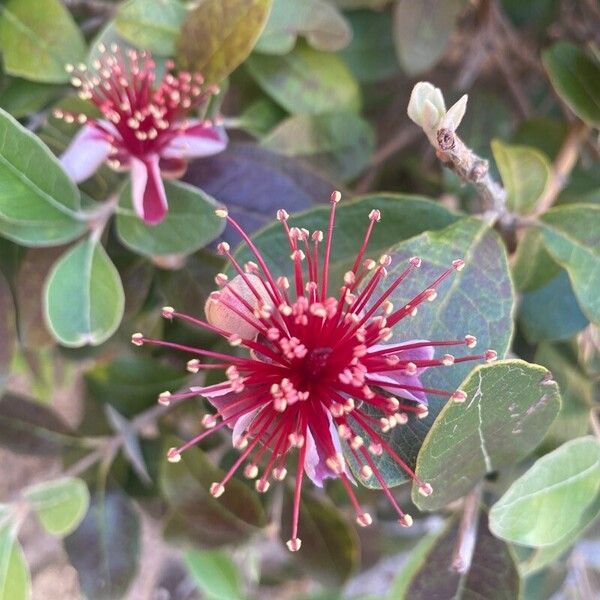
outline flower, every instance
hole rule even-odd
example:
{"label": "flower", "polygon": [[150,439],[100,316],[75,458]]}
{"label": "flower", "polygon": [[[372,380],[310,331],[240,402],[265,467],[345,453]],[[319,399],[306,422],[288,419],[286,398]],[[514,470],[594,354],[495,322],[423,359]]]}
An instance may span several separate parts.
{"label": "flower", "polygon": [[[176,75],[167,72],[155,88],[156,64],[149,53],[132,50],[123,51],[114,43],[109,50],[103,45],[99,46],[100,57],[95,60],[91,72],[84,63],[77,66],[68,65],[67,69],[72,75],[72,84],[79,89],[79,98],[93,102],[104,118],[90,118],[82,113],[74,113],[56,109],[53,115],[70,123],[75,122],[84,124],[61,158],[62,165],[75,183],[88,179],[104,162],[116,170],[127,170],[131,172],[133,208],[147,224],[158,224],[165,216],[168,209],[165,191],[161,176],[180,177],[185,171],[188,159],[216,154],[227,146],[227,138],[222,127],[217,126],[208,120],[186,119],[187,115],[193,110],[206,105],[216,88],[211,86],[203,87],[203,77],[198,73],[180,72]],[[166,68],[170,71],[175,65],[167,60]]]}
{"label": "flower", "polygon": [[[327,234],[288,226],[288,214],[280,209],[277,214],[289,242],[295,275],[293,283],[284,276],[275,277],[249,237],[225,209],[216,210],[241,236],[256,258],[242,267],[223,241],[218,250],[229,259],[237,274],[232,280],[222,273],[215,278],[220,290],[212,293],[206,305],[207,321],[183,314],[168,306],[162,309],[166,319],[179,319],[224,336],[232,346],[246,348],[247,355],[239,356],[148,338],[138,332],[131,337],[135,345],[152,344],[172,348],[217,361],[209,364],[195,357],[188,362],[188,371],[225,368],[226,380],[214,385],[190,388],[189,392],[160,394],[159,402],[167,404],[200,394],[210,400],[217,412],[203,416],[204,431],[178,448],[169,449],[168,460],[178,462],[181,453],[215,431],[228,427],[233,428],[233,444],[242,453],[221,481],[212,483],[211,494],[219,498],[236,471],[247,460],[244,475],[255,479],[258,492],[267,491],[270,481],[286,478],[286,462],[291,452],[297,452],[292,534],[286,546],[294,552],[301,547],[298,531],[299,506],[304,473],[319,487],[328,477],[341,479],[361,526],[370,525],[372,517],[360,506],[353,490],[354,478],[347,460],[354,462],[354,472],[365,480],[376,479],[394,508],[402,525],[411,526],[412,518],[401,510],[374,460],[385,453],[415,481],[421,493],[428,496],[433,488],[421,480],[381,434],[407,423],[409,413],[422,417],[427,416],[428,395],[439,395],[460,403],[466,400],[465,392],[424,387],[420,377],[427,368],[448,366],[470,360],[493,360],[497,355],[492,349],[480,355],[456,357],[444,351],[449,347],[474,347],[476,337],[439,341],[413,339],[389,344],[395,325],[414,314],[421,303],[435,299],[438,287],[453,271],[462,269],[465,263],[459,258],[407,304],[395,309],[389,298],[395,289],[421,265],[421,259],[415,256],[384,290],[378,293],[392,259],[385,254],[376,261],[364,257],[372,230],[381,217],[379,210],[371,210],[365,235],[351,270],[345,273],[339,296],[329,295],[329,267],[336,208],[341,194],[333,193]],[[265,465],[259,477],[259,464]]]}

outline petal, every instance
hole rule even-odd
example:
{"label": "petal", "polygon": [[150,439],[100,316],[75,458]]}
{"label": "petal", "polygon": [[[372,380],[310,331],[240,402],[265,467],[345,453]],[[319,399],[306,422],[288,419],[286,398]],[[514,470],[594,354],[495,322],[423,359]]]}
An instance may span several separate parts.
{"label": "petal", "polygon": [[159,165],[162,177],[168,179],[179,179],[185,174],[187,167],[187,161],[182,158],[167,158],[161,157]]}
{"label": "petal", "polygon": [[381,387],[393,395],[427,405],[428,401],[427,395],[423,391],[406,390],[393,386],[386,386],[386,384],[395,384],[406,385],[412,387],[422,387],[422,383],[420,379],[419,375],[408,376],[403,374],[399,371],[395,371],[385,375],[377,374],[370,378],[372,383]]}
{"label": "petal", "polygon": [[[434,346],[422,346],[422,347],[403,350],[399,350],[393,354],[403,361],[420,361],[433,359],[435,351]],[[376,352],[383,349],[397,345],[398,344],[382,344],[378,345],[375,345],[370,348],[370,352]],[[417,339],[404,342],[407,345],[418,343],[428,342],[430,340],[418,340]],[[421,367],[416,371],[419,375],[429,367]],[[385,372],[387,376],[392,375],[397,371]],[[401,373],[401,369],[397,372]]]}
{"label": "petal", "polygon": [[67,149],[60,158],[63,167],[71,179],[76,183],[83,181],[92,175],[108,157],[111,151],[111,145],[106,139],[103,133],[92,125],[85,125],[78,132]]}
{"label": "petal", "polygon": [[153,225],[158,224],[166,215],[168,208],[165,190],[160,174],[159,165],[159,159],[158,155],[151,155],[141,160],[134,157],[131,158],[132,198],[134,208],[137,214],[147,223]]}
{"label": "petal", "polygon": [[186,128],[184,132],[176,137],[165,147],[161,153],[162,157],[167,159],[174,158],[180,158],[189,159],[212,155],[221,152],[226,148],[228,141],[227,136],[223,127],[213,126],[209,125],[205,122],[197,121],[192,121],[190,126]]}
{"label": "petal", "polygon": [[256,409],[245,414],[238,418],[233,426],[232,439],[232,443],[236,448],[238,444],[245,431],[250,425],[257,415],[261,409]]}

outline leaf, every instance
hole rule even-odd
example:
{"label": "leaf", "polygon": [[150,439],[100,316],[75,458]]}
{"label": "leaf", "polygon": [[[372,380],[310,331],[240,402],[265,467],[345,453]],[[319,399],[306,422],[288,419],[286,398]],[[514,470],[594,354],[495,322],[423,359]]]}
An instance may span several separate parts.
{"label": "leaf", "polygon": [[405,71],[411,76],[426,71],[435,65],[442,56],[453,29],[456,18],[464,6],[463,0],[422,0],[418,3],[411,0],[399,0],[394,6],[394,37],[397,56]]}
{"label": "leaf", "polygon": [[546,249],[543,241],[543,237],[539,229],[530,228],[526,231],[517,247],[512,266],[513,279],[517,290],[524,292],[532,291],[541,287],[550,282],[562,270]]}
{"label": "leaf", "polygon": [[264,96],[254,102],[243,111],[237,118],[237,125],[255,137],[260,138],[264,136],[286,117],[285,111],[269,98]]}
{"label": "leaf", "polygon": [[20,454],[43,456],[53,456],[59,454],[67,443],[72,444],[77,441],[76,436],[62,419],[53,410],[19,396],[6,394],[0,400],[0,445]]}
{"label": "leaf", "polygon": [[88,509],[90,498],[87,486],[80,478],[66,477],[61,479],[45,482],[26,488],[23,492],[24,497],[28,500],[45,530],[52,535],[59,537],[63,537],[73,532],[80,524]]}
{"label": "leaf", "polygon": [[532,365],[520,360],[507,360],[492,364],[476,367],[459,387],[467,394],[467,402],[459,404],[450,401],[442,410],[425,438],[417,459],[416,472],[421,479],[431,484],[434,493],[425,498],[413,489],[413,501],[420,509],[435,510],[467,494],[482,477],[502,467],[516,463],[528,455],[541,441],[560,410],[560,397],[557,384],[551,378],[550,372],[538,365]]}
{"label": "leaf", "polygon": [[258,528],[266,525],[266,517],[256,493],[240,481],[233,479],[227,483],[225,493],[217,500],[210,493],[211,484],[222,479],[225,473],[214,465],[199,447],[193,447],[182,453],[182,460],[174,465],[166,460],[167,447],[180,445],[180,441],[175,438],[167,438],[165,442],[163,457],[160,467],[160,484],[162,492],[173,510],[171,517],[166,524],[166,536],[175,541],[191,542],[202,547],[212,547],[229,543],[238,543]]}
{"label": "leaf", "polygon": [[[376,194],[346,202],[342,201],[336,212],[336,226],[333,238],[330,265],[330,280],[335,289],[341,285],[343,274],[351,267],[359,248],[368,224],[368,216],[371,210],[380,208],[382,216],[381,222],[377,224],[369,243],[368,256],[376,257],[401,239],[406,239],[421,233],[426,229],[441,229],[459,220],[459,215],[424,197],[398,194]],[[288,254],[281,251],[287,242],[281,223],[272,223],[254,236],[253,241],[260,250],[274,275],[282,275],[293,276],[293,264]],[[311,231],[318,229],[326,231],[329,214],[329,206],[319,206],[304,212],[293,215],[290,221],[294,226],[307,228]],[[241,247],[236,250],[236,256],[242,264],[248,260],[252,260],[251,255],[246,248]],[[275,212],[274,205],[271,219]]]}
{"label": "leaf", "polygon": [[[388,281],[392,281],[405,269],[411,256],[422,257],[421,268],[405,280],[389,298],[395,306],[404,306],[425,289],[448,267],[453,259],[462,258],[465,262],[464,269],[451,275],[449,280],[439,285],[437,299],[420,307],[416,315],[405,319],[394,330],[394,336],[389,343],[418,339],[445,340],[462,340],[467,333],[475,336],[482,351],[492,347],[501,358],[508,349],[513,327],[513,293],[504,246],[494,231],[477,219],[463,219],[439,231],[429,231],[399,244],[390,250],[392,265],[388,270]],[[407,424],[381,435],[410,466],[414,468],[421,445],[439,412],[447,401],[444,396],[429,395],[428,416],[422,420],[411,414]],[[421,377],[424,386],[454,392],[475,364],[471,362],[463,362],[450,367],[428,369]],[[380,457],[373,457],[388,486],[398,485],[407,480],[406,472],[386,452]],[[377,480],[373,478],[366,483],[369,487],[379,487]],[[459,355],[481,352],[473,351],[456,352]],[[364,437],[366,444],[370,437],[365,433]],[[425,227],[429,223],[418,220]]]}
{"label": "leaf", "polygon": [[72,564],[78,572],[80,585],[86,596],[95,600],[110,600],[123,597],[135,577],[138,566],[140,543],[140,525],[139,518],[130,499],[116,488],[108,490],[105,494],[93,494],[90,508],[79,528],[64,541],[66,551]]}
{"label": "leaf", "polygon": [[353,33],[352,39],[349,45],[341,51],[340,55],[360,83],[372,83],[387,79],[399,72],[399,64],[395,53],[392,32],[392,19],[389,11],[372,11],[363,10],[351,12],[347,14]]}
{"label": "leaf", "polygon": [[11,290],[9,284],[0,270],[0,315],[2,315],[0,322],[0,354],[0,396],[10,374],[10,370],[17,339],[15,313],[15,307]]}
{"label": "leaf", "polygon": [[12,531],[10,526],[0,526],[0,600],[28,600],[31,595],[31,578],[27,564],[21,547]]}
{"label": "leaf", "polygon": [[178,67],[191,71],[201,72],[207,81],[217,83],[224,79],[247,58],[260,35],[267,20],[273,0],[204,0],[187,15],[177,42]]}
{"label": "leaf", "polygon": [[600,516],[600,494],[598,494],[582,513],[577,525],[566,534],[560,540],[549,546],[538,547],[534,549],[525,561],[521,562],[519,566],[522,573],[527,575],[539,571],[552,563],[562,555],[576,542],[577,542],[594,523],[597,523]]}
{"label": "leaf", "polygon": [[117,220],[117,235],[126,246],[135,252],[149,257],[176,254],[189,254],[201,248],[219,236],[224,228],[223,220],[216,216],[214,211],[218,204],[200,189],[178,182],[164,181],[169,205],[169,210],[165,219],[158,225],[150,226],[143,222],[133,210],[131,200],[131,185],[127,183],[121,194]]}
{"label": "leaf", "polygon": [[507,194],[507,205],[511,211],[526,215],[534,212],[540,199],[543,197],[551,178],[551,165],[546,156],[536,149],[526,146],[520,146],[504,144],[499,140],[492,140],[491,145],[495,160],[501,175]]}
{"label": "leaf", "polygon": [[562,268],[556,276],[543,286],[522,295],[518,317],[520,325],[527,340],[533,343],[544,341],[567,339],[571,337],[588,325],[589,321],[582,312],[575,296],[567,274]]}
{"label": "leaf", "polygon": [[[314,497],[304,494],[301,502],[299,519],[302,542],[301,550],[294,557],[311,576],[330,588],[338,588],[349,578],[358,567],[359,557],[359,543],[356,531],[341,515],[339,510],[329,502],[318,500]],[[290,538],[291,523],[287,523],[281,528],[280,537],[283,543]],[[287,495],[284,504],[284,514],[288,516],[292,515],[292,495]]]}
{"label": "leaf", "polygon": [[175,390],[181,387],[186,379],[186,373],[161,363],[151,357],[142,355],[120,356],[111,362],[105,363],[99,363],[85,373],[85,381],[87,390],[91,397],[101,405],[109,404],[125,417],[131,418],[154,404],[159,394],[167,390]]}
{"label": "leaf", "polygon": [[90,238],[79,243],[66,252],[53,267],[47,281],[44,299],[46,323],[54,336],[61,344],[70,347],[79,347],[89,344],[95,346],[107,340],[116,330],[120,324],[124,309],[124,294],[119,274],[101,244]]}
{"label": "leaf", "polygon": [[471,565],[467,572],[463,574],[451,570],[454,549],[458,541],[459,526],[457,520],[450,524],[420,558],[420,567],[407,574],[407,582],[403,571],[397,578],[395,586],[399,593],[392,596],[395,600],[444,600],[448,599],[461,600],[483,599],[488,600],[512,600],[519,598],[520,584],[519,575],[513,558],[507,545],[490,534],[486,522],[486,518],[483,514],[479,520]]}
{"label": "leaf", "polygon": [[0,109],[0,179],[2,186],[0,193],[0,234],[25,245],[51,245],[63,243],[79,236],[85,228],[84,223],[77,219],[80,214],[80,195],[76,186],[71,182],[58,161],[33,133],[28,131],[6,112]]}
{"label": "leaf", "polygon": [[[276,210],[280,208],[286,209],[290,212],[304,209],[316,202],[327,200],[334,188],[333,184],[292,159],[281,156],[253,144],[231,144],[224,152],[191,164],[185,176],[185,180],[226,205],[234,218],[250,233],[263,226],[272,223]],[[222,238],[233,245],[239,243],[239,237],[227,227]]]}
{"label": "leaf", "polygon": [[255,47],[255,51],[270,54],[286,54],[292,50],[299,35],[304,36],[309,44],[317,50],[333,52],[344,48],[350,41],[352,37],[352,32],[346,20],[335,7],[322,0],[274,0],[272,9],[264,30]]}
{"label": "leaf", "polygon": [[375,145],[374,133],[368,122],[352,112],[335,112],[316,116],[306,115],[296,115],[287,119],[277,126],[262,142],[265,147],[289,156],[305,158],[312,164],[334,178],[343,181],[352,180],[360,174],[368,164]]}
{"label": "leaf", "polygon": [[195,582],[208,599],[221,600],[240,600],[244,597],[241,591],[241,583],[239,574],[235,564],[228,555],[220,551],[207,551],[189,550],[184,555],[184,560],[188,570]]}
{"label": "leaf", "polygon": [[69,81],[70,76],[65,69],[66,64],[80,62],[84,58],[86,50],[84,38],[70,14],[59,0],[6,0],[0,7],[0,46],[3,52],[4,64],[7,73],[35,81],[53,83],[63,83]]}
{"label": "leaf", "polygon": [[341,59],[333,54],[317,51],[301,43],[291,52],[283,56],[254,54],[245,62],[250,73],[262,89],[284,108],[291,113],[319,114],[341,110],[349,110],[358,111],[360,104],[360,91],[356,81]]}
{"label": "leaf", "polygon": [[593,501],[600,489],[600,443],[592,437],[585,437],[571,440],[550,453],[537,460],[529,470],[513,483],[500,500],[493,505],[490,512],[490,528],[495,535],[503,539],[529,546],[547,546],[557,542],[577,526],[584,512]]}
{"label": "leaf", "polygon": [[572,204],[551,209],[541,217],[544,240],[548,249],[556,261],[568,272],[575,294],[584,313],[593,323],[600,324],[600,275],[600,205]]}
{"label": "leaf", "polygon": [[60,95],[61,91],[59,86],[42,83],[34,82],[18,78],[5,78],[5,82],[0,93],[0,106],[14,117],[18,119],[27,117],[32,113],[38,112]]}
{"label": "leaf", "polygon": [[114,23],[117,31],[125,40],[137,47],[145,49],[162,56],[172,56],[175,52],[175,44],[181,27],[187,15],[187,10],[179,0],[131,0],[119,6]]}
{"label": "leaf", "polygon": [[600,126],[600,64],[587,56],[580,48],[569,42],[562,41],[557,43],[542,53],[542,61],[546,70],[555,89],[563,101],[567,103],[576,115],[592,126]]}

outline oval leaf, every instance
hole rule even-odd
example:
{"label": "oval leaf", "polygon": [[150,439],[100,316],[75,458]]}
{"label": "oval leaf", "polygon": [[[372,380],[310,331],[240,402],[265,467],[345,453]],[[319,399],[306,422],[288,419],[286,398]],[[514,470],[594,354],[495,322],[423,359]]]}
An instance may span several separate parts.
{"label": "oval leaf", "polygon": [[592,204],[572,204],[551,209],[541,217],[543,224],[542,231],[546,245],[553,257],[568,273],[576,296],[585,315],[596,324],[600,324],[600,261],[600,205]]}
{"label": "oval leaf", "polygon": [[263,29],[271,8],[272,0],[203,0],[186,18],[177,43],[177,51],[178,65],[183,69],[201,72],[207,81],[217,83],[226,77],[246,59]]}
{"label": "oval leaf", "polygon": [[26,562],[22,549],[12,532],[10,526],[7,525],[0,528],[0,600],[28,600],[31,596],[31,580],[28,566]]}
{"label": "oval leaf", "polygon": [[8,0],[0,5],[0,44],[2,48],[5,69],[10,74],[41,82],[62,83],[69,81],[70,77],[64,67],[69,63],[77,63],[84,59],[86,50],[83,36],[67,9],[59,0]]}
{"label": "oval leaf", "polygon": [[61,479],[43,483],[27,488],[23,493],[25,497],[30,503],[45,530],[55,536],[62,537],[70,534],[79,526],[88,509],[90,497],[87,486],[82,480],[77,478],[68,477]]}
{"label": "oval leaf", "polygon": [[443,408],[424,441],[417,460],[416,473],[422,480],[430,483],[435,491],[426,498],[420,495],[417,488],[413,488],[413,500],[421,509],[436,510],[468,493],[484,476],[504,466],[514,464],[529,454],[542,440],[560,410],[560,399],[558,387],[547,370],[539,365],[532,365],[520,360],[507,360],[500,363],[478,366],[459,387],[467,394],[466,402],[458,404],[451,401]]}
{"label": "oval leaf", "polygon": [[560,96],[580,118],[593,126],[600,126],[600,65],[584,53],[580,48],[569,42],[562,41],[557,43],[542,54],[542,61],[554,87]]}
{"label": "oval leaf", "polygon": [[351,180],[359,175],[368,164],[375,145],[374,133],[368,122],[352,112],[336,112],[320,115],[296,115],[287,119],[277,126],[262,142],[265,147],[289,156],[305,158],[317,168],[322,170],[336,179],[343,181]]}
{"label": "oval leaf", "polygon": [[51,332],[60,343],[69,347],[80,347],[88,344],[99,345],[110,337],[116,330],[120,324],[124,309],[124,293],[118,272],[102,246],[90,238],[79,243],[62,256],[52,269],[48,278],[44,297],[46,322]]}
{"label": "oval leaf", "polygon": [[117,31],[124,39],[137,47],[143,48],[161,56],[170,56],[174,54],[177,36],[187,14],[187,10],[179,0],[130,0],[119,7],[114,23]]}
{"label": "oval leaf", "polygon": [[551,165],[546,156],[532,147],[507,145],[498,140],[493,140],[491,144],[494,157],[502,178],[507,194],[507,202],[509,209],[520,214],[528,214],[535,211],[537,204],[544,194],[550,181],[551,173]]}
{"label": "oval leaf", "polygon": [[255,48],[256,51],[271,54],[285,54],[293,49],[299,35],[304,36],[309,44],[316,49],[333,52],[344,48],[350,41],[352,37],[352,32],[346,20],[335,7],[322,0],[274,0],[272,9],[264,30]]}
{"label": "oval leaf", "polygon": [[130,184],[126,185],[121,194],[117,222],[117,233],[122,242],[133,251],[146,256],[162,256],[174,254],[188,254],[203,247],[219,236],[224,228],[224,220],[216,216],[214,211],[218,204],[209,196],[197,188],[178,182],[164,181],[165,188],[169,202],[169,210],[165,219],[159,225],[147,226],[132,209]]}
{"label": "oval leaf", "polygon": [[554,451],[537,460],[527,472],[514,482],[503,496],[490,510],[490,528],[496,536],[516,543],[534,547],[550,545],[556,543],[578,525],[584,512],[594,500],[600,488],[600,443],[591,436],[572,440],[564,444]]}
{"label": "oval leaf", "polygon": [[95,600],[112,600],[125,597],[127,589],[136,574],[140,544],[140,525],[138,516],[130,499],[120,491],[115,489],[93,497],[90,509],[80,526],[74,533],[66,538],[64,543],[71,562],[77,570],[82,589],[86,596]]}
{"label": "oval leaf", "polygon": [[335,55],[317,51],[304,44],[299,44],[291,53],[282,56],[255,54],[248,59],[246,65],[252,76],[265,91],[286,110],[292,113],[318,114],[343,110],[357,111],[360,105],[360,91],[356,80],[341,59]]}
{"label": "oval leaf", "polygon": [[211,600],[242,600],[241,583],[239,574],[235,564],[228,555],[220,551],[206,551],[190,550],[184,554],[184,560],[188,570],[201,591]]}
{"label": "oval leaf", "polygon": [[84,223],[77,219],[80,214],[80,193],[63,170],[59,162],[42,142],[32,133],[19,124],[12,116],[0,109],[0,180],[2,184],[0,194],[0,233],[20,243],[27,245],[52,245],[66,242],[80,235],[85,228]]}

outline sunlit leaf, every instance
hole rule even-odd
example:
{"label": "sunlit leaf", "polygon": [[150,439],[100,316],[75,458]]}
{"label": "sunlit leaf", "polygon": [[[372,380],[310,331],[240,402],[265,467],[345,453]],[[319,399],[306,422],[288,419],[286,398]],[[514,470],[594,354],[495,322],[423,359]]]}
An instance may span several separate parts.
{"label": "sunlit leaf", "polygon": [[226,553],[219,551],[206,551],[190,550],[183,556],[188,570],[203,593],[211,600],[242,600],[241,582],[236,565]]}
{"label": "sunlit leaf", "polygon": [[0,600],[29,600],[31,593],[31,579],[28,566],[24,556],[23,551],[13,532],[10,524],[0,525]]}

